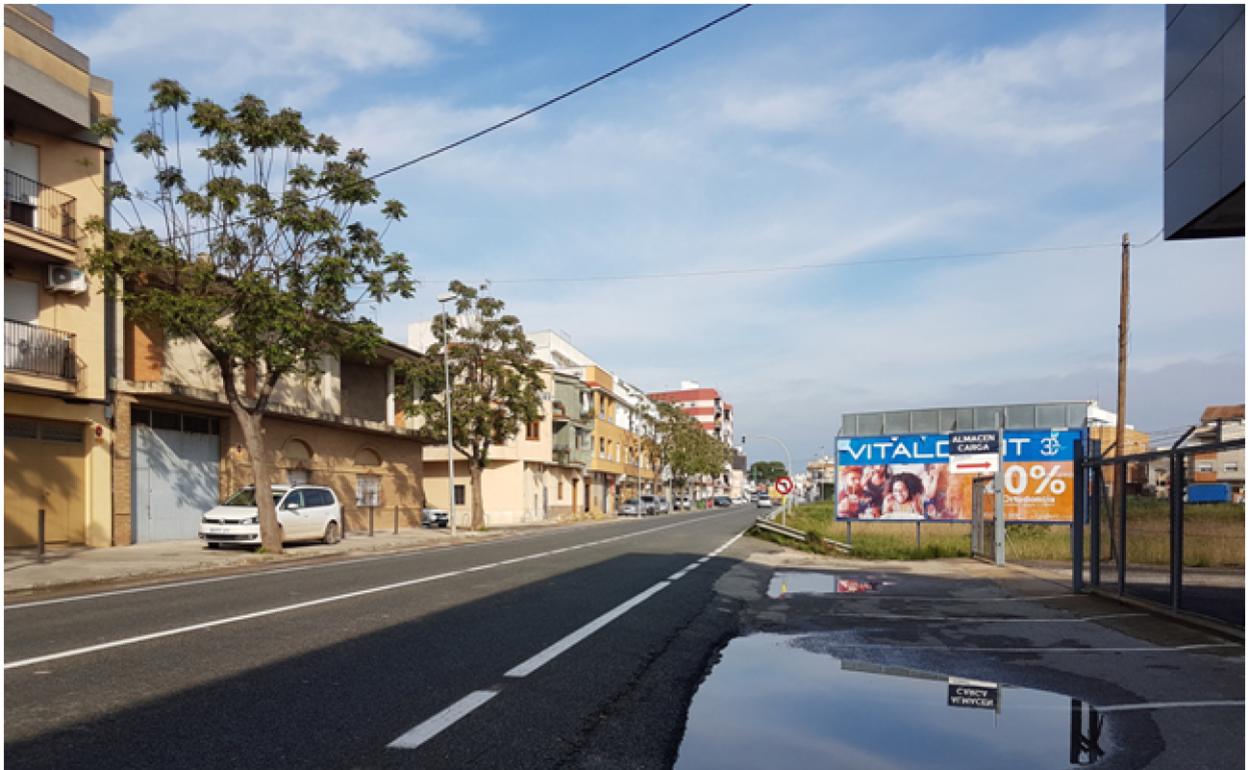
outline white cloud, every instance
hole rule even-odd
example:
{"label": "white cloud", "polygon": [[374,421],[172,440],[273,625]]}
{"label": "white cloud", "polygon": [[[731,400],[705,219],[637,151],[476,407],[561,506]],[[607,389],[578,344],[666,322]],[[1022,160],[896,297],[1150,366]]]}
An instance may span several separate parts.
{"label": "white cloud", "polygon": [[[471,42],[482,40],[484,31],[476,16],[460,8],[437,6],[220,5],[142,5],[123,8],[103,27],[87,29],[73,44],[91,55],[94,68],[106,73],[129,64],[143,63],[150,79],[163,76],[181,80],[197,92],[209,87],[233,89],[278,78],[298,78],[300,88],[311,88],[310,95],[323,96],[325,91],[305,81],[321,78],[335,80],[341,75],[400,69],[407,71],[424,67],[436,58],[440,41]],[[158,71],[151,72],[152,61],[158,62]]]}
{"label": "white cloud", "polygon": [[1157,139],[1160,128],[1155,121],[1160,89],[1160,24],[1154,30],[1135,23],[1125,30],[1101,25],[1048,34],[1016,48],[992,47],[969,56],[940,55],[925,60],[900,63],[868,78],[881,92],[869,100],[870,107],[913,132],[1014,154],[1075,147],[1096,140],[1138,133],[1145,139]]}

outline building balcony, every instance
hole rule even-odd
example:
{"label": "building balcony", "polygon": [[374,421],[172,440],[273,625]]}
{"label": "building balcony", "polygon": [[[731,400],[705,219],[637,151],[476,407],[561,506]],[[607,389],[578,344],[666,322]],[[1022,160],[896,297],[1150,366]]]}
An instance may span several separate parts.
{"label": "building balcony", "polygon": [[71,383],[77,382],[77,362],[74,346],[75,334],[5,319],[5,371],[56,378]]}
{"label": "building balcony", "polygon": [[6,169],[5,174],[5,224],[17,224],[59,241],[72,245],[77,244],[76,199],[72,196]]}

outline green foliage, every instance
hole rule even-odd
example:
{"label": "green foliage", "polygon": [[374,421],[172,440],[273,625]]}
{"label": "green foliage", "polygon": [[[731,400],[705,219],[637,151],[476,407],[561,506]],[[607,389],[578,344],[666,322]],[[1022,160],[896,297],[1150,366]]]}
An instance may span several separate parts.
{"label": "green foliage", "polygon": [[444,348],[448,356],[451,384],[452,444],[479,468],[486,468],[490,447],[509,441],[526,423],[540,418],[541,363],[532,357],[533,348],[516,316],[503,313],[504,302],[485,293],[487,286],[472,287],[455,280],[448,287],[455,296],[456,316],[438,315],[431,326],[436,340],[421,361],[399,364],[400,398],[410,405],[407,412],[422,419],[421,433],[431,442],[446,442]]}
{"label": "green foliage", "polygon": [[750,479],[759,482],[764,482],[770,485],[778,478],[788,475],[784,463],[779,461],[761,461],[751,464],[748,475]]}
{"label": "green foliage", "polygon": [[[379,327],[355,316],[360,301],[382,302],[394,295],[410,297],[415,289],[403,254],[384,250],[379,233],[352,219],[358,207],[378,202],[376,183],[366,178],[364,152],[356,150],[337,160],[337,143],[325,136],[316,141],[322,158],[319,170],[305,163],[303,155],[315,145],[298,112],[286,109],[272,115],[262,99],[246,94],[231,110],[204,99],[194,102],[186,119],[205,145],[195,156],[205,161],[202,184],[193,184],[182,167],[178,109],[191,104],[189,92],[174,80],[162,79],[152,84],[151,125],[133,138],[134,150],[153,162],[157,192],[143,195],[160,209],[162,233],[138,222],[127,231],[108,231],[103,246],[89,252],[89,268],[110,295],[121,293],[127,315],[140,324],[160,329],[170,339],[195,339],[205,347],[223,376],[223,387],[232,404],[260,415],[278,378],[293,371],[317,373],[324,355],[352,352],[368,356],[383,341]],[[249,397],[235,389],[236,374],[250,370],[262,374],[257,391]],[[96,132],[111,138],[121,133],[118,121],[97,123]],[[402,204],[387,202],[383,214],[394,220],[403,216]],[[131,197],[125,185],[115,184],[108,192],[112,200]],[[173,147],[165,130],[168,118],[172,118]],[[103,232],[103,223],[96,218],[88,227]],[[284,175],[280,170],[288,166],[298,170]]]}
{"label": "green foliage", "polygon": [[660,402],[658,406],[658,419],[655,428],[657,453],[660,458],[659,467],[669,467],[673,477],[680,485],[692,477],[721,474],[729,458],[729,450],[724,444],[706,433],[695,419],[672,404]]}

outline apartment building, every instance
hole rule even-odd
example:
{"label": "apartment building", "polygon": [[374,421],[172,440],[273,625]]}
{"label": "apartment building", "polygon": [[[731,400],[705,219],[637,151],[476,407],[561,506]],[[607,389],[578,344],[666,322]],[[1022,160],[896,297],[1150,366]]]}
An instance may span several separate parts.
{"label": "apartment building", "polygon": [[[196,537],[200,513],[254,480],[250,459],[245,449],[241,428],[221,394],[220,375],[199,342],[172,339],[124,320],[121,373],[115,398],[116,437],[113,464],[113,536],[115,545]],[[421,444],[396,398],[396,363],[419,355],[394,343],[385,343],[372,359],[325,356],[319,376],[288,376],[277,384],[262,426],[272,483],[315,483],[332,487],[343,505],[345,532],[360,532],[368,529],[370,512],[388,528],[397,514],[401,527],[420,526],[420,509],[425,503],[422,481]],[[250,390],[254,382],[240,383]],[[376,501],[371,511],[365,503]]]}
{"label": "apartment building", "polygon": [[534,355],[558,372],[579,378],[584,388],[585,410],[592,427],[589,464],[585,470],[585,498],[581,501],[582,511],[593,515],[614,515],[621,500],[642,493],[658,493],[662,481],[644,444],[653,437],[652,419],[657,413],[655,406],[641,389],[621,379],[575,346],[563,335],[550,329],[528,334],[535,349]]}
{"label": "apartment building", "polygon": [[679,390],[657,392],[648,394],[651,399],[674,404],[687,414],[696,419],[704,430],[731,448],[735,442],[733,406],[725,400],[716,389],[702,386],[695,381],[682,381]]}
{"label": "apartment building", "polygon": [[82,226],[89,218],[106,216],[103,189],[109,178],[110,146],[88,132],[94,122],[112,114],[112,83],[92,73],[88,57],[55,36],[53,16],[31,5],[5,5],[5,217],[4,240],[5,292],[5,546],[31,545],[37,542],[40,510],[44,512],[45,542],[100,546],[112,542],[110,460],[112,407],[108,392],[110,335],[117,319],[95,283],[82,270],[88,249],[100,245],[98,236],[86,234]]}

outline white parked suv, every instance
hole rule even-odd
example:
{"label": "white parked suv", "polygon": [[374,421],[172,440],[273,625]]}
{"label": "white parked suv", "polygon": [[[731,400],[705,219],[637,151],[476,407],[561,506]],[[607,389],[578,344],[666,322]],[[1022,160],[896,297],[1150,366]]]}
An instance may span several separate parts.
{"label": "white parked suv", "polygon": [[[283,542],[319,540],[329,545],[339,542],[342,523],[342,507],[332,489],[323,486],[303,485],[292,487],[285,485],[273,485],[272,491]],[[255,546],[260,545],[260,530],[254,486],[248,486],[237,492],[222,504],[203,513],[198,536],[206,542],[209,548],[218,548],[222,543]]]}

